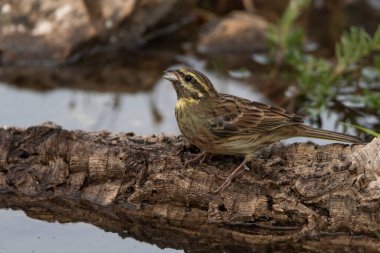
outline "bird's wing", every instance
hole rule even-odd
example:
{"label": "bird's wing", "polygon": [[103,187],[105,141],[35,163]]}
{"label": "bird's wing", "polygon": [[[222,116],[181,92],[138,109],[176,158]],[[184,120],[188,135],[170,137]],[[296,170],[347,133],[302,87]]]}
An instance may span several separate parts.
{"label": "bird's wing", "polygon": [[245,134],[249,135],[259,133],[264,133],[283,126],[290,125],[303,122],[302,117],[292,113],[290,113],[283,109],[276,107],[256,102],[225,94],[220,94],[220,98],[213,109],[213,112],[215,116],[208,121],[208,129],[214,134],[220,137],[226,137],[238,134],[244,135]]}

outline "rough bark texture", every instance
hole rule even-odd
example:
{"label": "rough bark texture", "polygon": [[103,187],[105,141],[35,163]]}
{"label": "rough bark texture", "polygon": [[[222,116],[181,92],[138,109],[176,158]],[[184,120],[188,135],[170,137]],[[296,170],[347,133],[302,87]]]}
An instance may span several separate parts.
{"label": "rough bark texture", "polygon": [[246,171],[223,192],[214,196],[211,192],[221,184],[228,172],[240,162],[240,158],[216,156],[201,164],[184,168],[183,163],[197,150],[188,147],[182,137],[152,136],[143,137],[130,134],[113,135],[107,132],[88,133],[80,131],[68,131],[54,125],[47,124],[26,129],[0,128],[0,206],[22,209],[35,218],[65,222],[82,220],[122,235],[127,231],[129,236],[165,247],[182,248],[193,251],[201,250],[222,250],[230,252],[249,249],[278,251],[289,250],[331,251],[348,249],[356,251],[378,252],[380,241],[375,232],[380,230],[380,138],[366,145],[351,145],[335,144],[320,146],[310,143],[272,146],[258,154],[257,158],[250,164],[251,170]]}

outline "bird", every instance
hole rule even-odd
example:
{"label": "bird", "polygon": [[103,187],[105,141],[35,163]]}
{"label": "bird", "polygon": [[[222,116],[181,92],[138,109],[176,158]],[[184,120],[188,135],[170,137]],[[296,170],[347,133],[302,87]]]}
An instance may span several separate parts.
{"label": "bird", "polygon": [[292,137],[307,137],[359,144],[363,143],[360,138],[342,133],[314,128],[303,123],[302,116],[289,112],[284,109],[270,105],[227,94],[219,93],[206,75],[195,69],[186,66],[180,68],[165,70],[163,77],[172,83],[177,95],[177,101],[175,107],[175,117],[181,133],[189,142],[201,150],[200,154],[189,162],[198,160],[208,154],[241,156],[245,159],[233,170],[225,180],[213,193],[217,193],[222,191],[231,184],[232,180],[247,167],[247,163],[253,160],[255,153],[273,143]]}

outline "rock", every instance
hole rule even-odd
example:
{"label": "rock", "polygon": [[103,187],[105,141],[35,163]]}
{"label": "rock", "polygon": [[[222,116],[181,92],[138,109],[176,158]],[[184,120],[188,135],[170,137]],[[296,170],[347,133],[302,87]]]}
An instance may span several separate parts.
{"label": "rock", "polygon": [[200,36],[199,42],[197,48],[199,52],[206,53],[229,53],[234,52],[247,53],[251,53],[258,50],[262,50],[266,48],[266,33],[269,25],[268,22],[261,17],[257,15],[245,12],[234,12],[222,19]]}
{"label": "rock", "polygon": [[106,0],[85,0],[81,1],[71,0],[0,0],[0,21],[2,25],[0,29],[0,47],[1,57],[0,61],[3,66],[55,66],[64,62],[66,58],[84,48],[79,45],[90,45],[99,44],[103,45],[108,43],[111,47],[116,44],[122,44],[129,49],[136,48],[147,41],[142,37],[148,30],[160,25],[166,21],[176,21],[186,10],[181,11],[181,7],[192,5],[195,1],[163,0]]}
{"label": "rock", "polygon": [[8,12],[2,15],[2,25],[0,29],[0,34],[2,38],[0,41],[0,49],[2,53],[1,61],[2,65],[17,65],[21,66],[38,65],[46,65],[50,66],[62,62],[65,57],[73,46],[95,35],[95,31],[89,21],[85,6],[81,1],[67,1],[63,0],[51,1],[21,0],[10,0],[3,4],[1,4],[3,10],[6,5]]}
{"label": "rock", "polygon": [[182,19],[186,16],[190,7],[195,4],[195,0],[184,1],[176,0],[66,0],[0,0],[0,75],[0,81],[28,88],[44,90],[59,87],[64,87],[95,90],[124,91],[132,92],[150,89],[161,75],[163,70],[171,63],[175,53],[159,52],[145,48],[139,52],[141,46],[147,44],[150,40],[163,35],[160,29],[164,29],[167,25]]}

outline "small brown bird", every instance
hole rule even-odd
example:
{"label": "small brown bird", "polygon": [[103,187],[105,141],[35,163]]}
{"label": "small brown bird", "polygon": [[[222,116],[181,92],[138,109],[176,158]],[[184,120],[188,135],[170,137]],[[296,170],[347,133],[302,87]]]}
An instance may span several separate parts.
{"label": "small brown bird", "polygon": [[290,113],[283,109],[238,97],[226,94],[218,93],[208,78],[199,71],[186,67],[176,69],[165,71],[164,78],[172,82],[177,94],[177,101],[175,109],[176,119],[181,133],[186,137],[188,141],[202,150],[199,156],[192,160],[197,160],[207,153],[216,154],[245,156],[243,162],[229,175],[225,181],[215,192],[221,191],[231,183],[232,179],[242,171],[248,162],[252,160],[256,151],[274,142],[293,137],[309,137],[353,143],[363,143],[357,137],[331,131],[317,129],[303,124],[302,118],[296,114]]}

